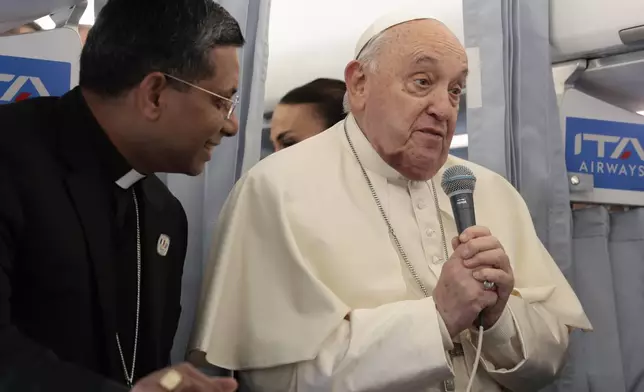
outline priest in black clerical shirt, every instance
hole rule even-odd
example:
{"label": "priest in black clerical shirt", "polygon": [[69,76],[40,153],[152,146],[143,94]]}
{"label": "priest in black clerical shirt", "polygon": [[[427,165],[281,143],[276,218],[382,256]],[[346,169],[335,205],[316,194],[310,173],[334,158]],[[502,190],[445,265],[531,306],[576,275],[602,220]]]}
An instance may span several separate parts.
{"label": "priest in black clerical shirt", "polygon": [[186,365],[166,369],[180,313],[181,280],[188,235],[187,219],[180,203],[153,173],[170,172],[199,175],[222,137],[235,135],[239,126],[234,113],[239,71],[237,49],[245,43],[237,22],[223,8],[211,0],[110,0],[101,12],[89,34],[81,58],[80,84],[63,97],[38,98],[0,107],[0,391],[124,391],[133,386],[135,391],[229,391],[236,386],[233,380],[209,378]]}

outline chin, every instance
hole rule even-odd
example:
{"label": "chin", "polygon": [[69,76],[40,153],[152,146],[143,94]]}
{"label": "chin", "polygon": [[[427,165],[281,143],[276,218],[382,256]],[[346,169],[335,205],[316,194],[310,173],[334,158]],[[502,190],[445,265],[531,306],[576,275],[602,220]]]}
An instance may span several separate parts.
{"label": "chin", "polygon": [[408,170],[406,171],[401,171],[402,175],[409,180],[416,181],[427,181],[431,179],[436,173],[438,170],[429,171],[413,170]]}
{"label": "chin", "polygon": [[204,171],[205,167],[204,163],[193,162],[189,162],[186,164],[180,165],[176,165],[173,167],[169,168],[163,172],[171,173],[182,174],[190,176],[198,176]]}
{"label": "chin", "polygon": [[197,176],[204,172],[205,165],[201,164],[203,165],[191,167],[190,169],[183,173],[189,176]]}
{"label": "chin", "polygon": [[398,170],[407,178],[414,181],[428,181],[436,175],[445,162],[447,157],[435,157],[419,160],[415,160],[405,167]]}

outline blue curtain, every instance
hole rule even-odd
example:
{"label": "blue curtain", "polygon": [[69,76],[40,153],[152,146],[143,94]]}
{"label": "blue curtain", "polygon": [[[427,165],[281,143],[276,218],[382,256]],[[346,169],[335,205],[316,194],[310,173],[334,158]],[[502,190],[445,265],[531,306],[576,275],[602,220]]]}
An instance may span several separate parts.
{"label": "blue curtain", "polygon": [[[530,211],[537,234],[570,282],[575,287],[573,265],[571,212],[562,133],[552,73],[549,39],[549,0],[516,1],[512,0],[463,0],[465,39],[465,45],[469,53],[477,53],[481,63],[469,64],[475,77],[480,77],[480,91],[475,91],[480,97],[472,100],[478,104],[467,106],[468,151],[469,159],[502,175],[521,193]],[[551,391],[588,391],[585,387],[578,389],[586,380],[577,378],[581,373],[576,370],[577,360],[589,347],[584,343],[585,337],[576,332],[571,339],[570,358],[562,372],[559,383],[550,387]],[[580,230],[580,241],[584,241],[584,231]]]}
{"label": "blue curtain", "polygon": [[571,252],[571,216],[564,154],[557,102],[552,77],[549,40],[549,0],[518,1],[510,0],[463,0],[466,48],[477,48],[480,55],[480,69],[481,83],[481,106],[467,108],[469,145],[468,150],[469,159],[501,174],[517,188],[529,207],[538,236],[564,271],[570,268]]}

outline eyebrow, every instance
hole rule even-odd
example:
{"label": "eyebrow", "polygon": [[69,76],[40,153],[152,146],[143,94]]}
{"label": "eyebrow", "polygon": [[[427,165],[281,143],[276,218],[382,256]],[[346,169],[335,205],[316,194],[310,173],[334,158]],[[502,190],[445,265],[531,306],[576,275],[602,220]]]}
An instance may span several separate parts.
{"label": "eyebrow", "polygon": [[417,64],[422,64],[426,63],[435,64],[439,61],[435,58],[427,55],[418,55],[414,57],[414,62]]}
{"label": "eyebrow", "polygon": [[[433,65],[438,64],[439,60],[435,58],[425,54],[421,54],[423,55],[416,55],[414,58],[414,62],[417,64],[426,64],[428,63]],[[466,69],[462,71],[461,76],[465,78],[467,77],[469,73],[469,69],[467,67]]]}

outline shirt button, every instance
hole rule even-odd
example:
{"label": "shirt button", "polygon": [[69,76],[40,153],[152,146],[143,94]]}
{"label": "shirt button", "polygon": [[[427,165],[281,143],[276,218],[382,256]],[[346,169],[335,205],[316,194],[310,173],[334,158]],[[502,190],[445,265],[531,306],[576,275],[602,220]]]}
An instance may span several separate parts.
{"label": "shirt button", "polygon": [[438,264],[442,262],[443,260],[443,259],[437,256],[433,256],[433,262],[434,264]]}
{"label": "shirt button", "polygon": [[425,234],[429,237],[433,237],[435,235],[435,231],[431,229],[426,229]]}
{"label": "shirt button", "polygon": [[420,201],[419,203],[418,201],[417,207],[422,210],[423,209],[427,206],[425,202],[424,201]]}

